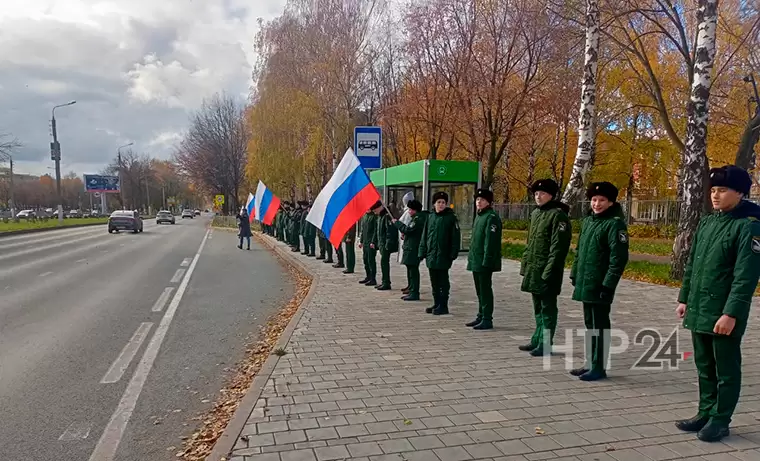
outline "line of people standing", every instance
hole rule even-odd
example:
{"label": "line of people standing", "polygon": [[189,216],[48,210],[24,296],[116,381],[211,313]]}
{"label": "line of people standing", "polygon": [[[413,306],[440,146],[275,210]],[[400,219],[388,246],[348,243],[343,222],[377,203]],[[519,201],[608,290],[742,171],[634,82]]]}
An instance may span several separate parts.
{"label": "line of people standing", "polygon": [[[753,295],[760,279],[760,207],[748,201],[752,180],[746,171],[733,165],[710,170],[711,198],[715,212],[701,219],[690,255],[676,313],[684,319],[683,326],[691,331],[699,382],[699,404],[697,414],[692,418],[676,422],[676,427],[687,432],[696,432],[699,439],[710,442],[718,441],[729,434],[729,424],[738,401],[741,384],[741,341],[746,327]],[[425,260],[431,282],[433,305],[425,311],[434,315],[449,314],[449,271],[460,252],[460,227],[445,192],[437,192],[432,197],[433,211],[423,211],[421,202],[413,200],[408,203],[408,220],[398,220],[380,201],[371,207],[344,238],[335,267],[343,267],[343,246],[346,254],[344,274],[354,273],[354,247],[357,236],[365,267],[365,277],[358,282],[384,292],[391,289],[391,255],[399,251],[399,232],[403,241],[401,262],[406,266],[408,285],[403,290],[405,301],[420,301],[420,263]],[[572,299],[582,303],[585,326],[590,337],[590,351],[583,366],[569,372],[583,381],[605,380],[609,356],[611,322],[610,313],[616,290],[629,259],[629,235],[623,209],[617,201],[618,189],[609,182],[591,183],[585,194],[591,205],[588,214],[582,221],[570,275],[573,290]],[[572,232],[568,206],[558,200],[559,186],[551,179],[535,181],[531,188],[537,208],[531,214],[526,247],[520,264],[521,290],[531,294],[536,327],[530,341],[518,348],[538,357],[551,354],[558,318],[558,298],[563,284],[565,263],[571,246]],[[466,268],[471,271],[478,300],[476,318],[465,325],[476,330],[493,329],[494,301],[492,283],[493,273],[501,270],[502,248],[502,221],[492,207],[493,193],[485,188],[476,192],[476,212]],[[275,225],[264,230],[299,251],[302,236],[306,255],[315,256],[314,239],[320,238],[320,258],[332,263],[332,247],[313,225],[305,221],[310,206],[308,202],[298,202],[294,205],[286,202],[278,213]],[[381,276],[378,284],[376,255],[379,251]]]}

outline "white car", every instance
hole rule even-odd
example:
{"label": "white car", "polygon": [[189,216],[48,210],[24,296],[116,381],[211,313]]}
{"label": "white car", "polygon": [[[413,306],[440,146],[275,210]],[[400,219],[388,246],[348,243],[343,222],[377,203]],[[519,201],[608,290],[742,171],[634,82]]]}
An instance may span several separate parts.
{"label": "white car", "polygon": [[16,214],[16,218],[21,219],[31,219],[35,217],[36,216],[34,211],[32,210],[22,210]]}
{"label": "white car", "polygon": [[186,209],[182,211],[181,217],[182,219],[189,218],[194,219],[194,215],[195,217],[193,210],[187,209]]}

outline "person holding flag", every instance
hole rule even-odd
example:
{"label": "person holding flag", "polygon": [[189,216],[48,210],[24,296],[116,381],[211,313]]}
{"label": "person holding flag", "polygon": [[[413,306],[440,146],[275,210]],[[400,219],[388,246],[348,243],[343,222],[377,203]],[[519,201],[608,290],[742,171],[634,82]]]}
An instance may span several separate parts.
{"label": "person holding flag", "polygon": [[398,251],[399,244],[398,229],[393,225],[392,220],[396,220],[385,206],[381,206],[374,209],[373,212],[377,217],[377,230],[372,245],[380,252],[381,258],[381,275],[382,277],[381,284],[375,288],[381,291],[391,290],[390,262],[391,254]]}
{"label": "person holding flag", "polygon": [[[405,204],[407,209],[399,220],[394,219],[393,223],[396,227],[403,235],[403,252],[402,263],[407,267],[407,278],[408,282],[405,295],[401,298],[405,301],[416,301],[420,299],[420,274],[419,269],[420,261],[418,252],[421,238],[427,216],[427,212],[422,210],[422,205],[418,200],[411,199]],[[407,222],[402,221],[404,215],[408,216]]]}
{"label": "person holding flag", "polygon": [[333,247],[337,247],[349,231],[369,208],[380,199],[380,195],[362,167],[353,150],[349,148],[330,179],[315,200],[311,210],[306,219],[324,233],[326,239]]}
{"label": "person holding flag", "polygon": [[376,259],[377,249],[372,242],[375,240],[377,231],[377,215],[373,212],[382,205],[379,200],[364,214],[359,223],[359,246],[362,250],[363,260],[366,275],[365,279],[360,280],[359,283],[369,286],[377,286],[376,274],[377,270]]}

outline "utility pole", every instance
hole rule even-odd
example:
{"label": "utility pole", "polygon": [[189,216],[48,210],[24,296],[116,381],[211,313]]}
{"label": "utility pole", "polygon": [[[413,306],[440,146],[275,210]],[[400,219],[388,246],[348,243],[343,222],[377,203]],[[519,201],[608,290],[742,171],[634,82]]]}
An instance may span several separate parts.
{"label": "utility pole", "polygon": [[147,210],[149,217],[151,214],[151,207],[149,191],[149,184],[147,171],[145,175],[146,190]]}
{"label": "utility pole", "polygon": [[15,219],[16,213],[15,205],[14,186],[14,174],[13,170],[14,164],[12,154],[4,154],[8,157],[9,161],[9,206],[11,213],[11,217]]}
{"label": "utility pole", "polygon": [[51,124],[53,141],[51,144],[51,157],[55,164],[56,180],[57,208],[59,224],[63,224],[63,202],[61,190],[61,178],[60,167],[61,153],[60,144],[57,138],[57,130],[55,116],[55,108],[70,106],[76,103],[76,100],[63,104],[54,106],[52,110],[51,119]]}
{"label": "utility pole", "polygon": [[135,143],[131,142],[121,146],[117,148],[118,175],[119,179],[119,191],[121,196],[122,206],[124,210],[126,206],[125,203],[125,195],[123,189],[124,184],[123,180],[122,169],[122,160],[120,152],[121,149],[127,147],[131,146]]}

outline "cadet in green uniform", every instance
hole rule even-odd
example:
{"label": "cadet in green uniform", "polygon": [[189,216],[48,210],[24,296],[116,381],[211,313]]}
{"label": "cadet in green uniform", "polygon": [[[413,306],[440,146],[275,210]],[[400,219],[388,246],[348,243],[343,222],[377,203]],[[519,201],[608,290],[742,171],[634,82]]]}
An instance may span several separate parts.
{"label": "cadet in green uniform", "polygon": [[342,272],[345,274],[353,274],[355,269],[355,248],[354,243],[356,238],[357,230],[357,225],[353,225],[349,230],[343,239],[345,246],[345,270]]}
{"label": "cadet in green uniform", "polygon": [[425,221],[427,217],[427,212],[422,211],[422,204],[416,200],[411,200],[407,204],[411,218],[411,222],[406,226],[400,221],[393,219],[393,223],[396,227],[403,235],[403,248],[402,263],[407,267],[408,293],[400,299],[407,301],[416,301],[420,299],[420,276],[419,267],[420,263],[419,252],[419,247]]}
{"label": "cadet in green uniform", "polygon": [[381,284],[375,288],[378,290],[385,291],[392,289],[391,285],[390,262],[391,254],[398,252],[398,231],[392,222],[392,217],[386,208],[382,206],[372,210],[377,216],[377,230],[373,244],[376,249],[380,252],[381,258],[380,264],[381,268]]}
{"label": "cadet in green uniform", "polygon": [[587,354],[586,363],[583,367],[572,370],[571,374],[585,381],[593,381],[606,378],[606,369],[610,340],[610,311],[615,291],[628,261],[629,240],[625,218],[622,208],[617,202],[618,189],[609,182],[591,183],[586,196],[591,202],[591,213],[583,220],[576,254],[570,276],[574,289],[572,300],[583,302],[584,320],[588,335],[591,335],[590,350],[591,354]]}
{"label": "cadet in green uniform", "polygon": [[478,312],[475,320],[465,325],[476,330],[487,330],[493,328],[493,319],[494,299],[492,285],[492,273],[501,271],[501,247],[502,225],[501,219],[491,206],[493,199],[493,192],[487,189],[478,189],[475,197],[477,213],[474,221],[467,265],[467,270],[472,272],[479,305]]}
{"label": "cadet in green uniform", "polygon": [[711,199],[715,212],[702,218],[695,236],[678,299],[677,316],[684,318],[683,326],[691,331],[694,356],[699,383],[699,403],[697,416],[676,422],[678,429],[697,433],[699,439],[710,442],[718,441],[729,434],[729,425],[740,395],[741,383],[741,341],[746,328],[753,296],[760,278],[760,207],[744,199],[750,192],[752,181],[748,173],[740,168],[733,165],[710,170]]}
{"label": "cadet in green uniform", "polygon": [[533,357],[551,353],[551,347],[556,329],[558,316],[557,298],[561,291],[565,262],[571,242],[572,232],[568,216],[569,206],[555,199],[560,189],[557,183],[551,179],[544,179],[535,182],[531,187],[537,207],[531,215],[526,248],[523,255],[520,273],[523,277],[521,290],[532,294],[532,298],[536,327],[529,343],[519,347],[520,350],[529,351]]}
{"label": "cadet in green uniform", "polygon": [[448,204],[449,196],[444,192],[436,192],[433,196],[434,212],[428,215],[423,232],[418,253],[420,259],[425,259],[429,272],[434,300],[434,305],[426,309],[426,313],[431,313],[435,315],[444,315],[449,313],[448,307],[450,288],[449,271],[454,260],[458,257],[461,241],[461,235],[457,217]]}
{"label": "cadet in green uniform", "polygon": [[[311,257],[315,257],[315,241],[317,233],[317,229],[315,225],[308,221],[305,221],[303,240],[304,238],[304,255]],[[312,206],[311,202],[306,202],[306,209],[303,215],[307,216],[310,211]]]}
{"label": "cadet in green uniform", "polygon": [[300,252],[300,234],[301,222],[303,214],[302,206],[302,202],[299,201],[293,214],[292,219],[292,250],[290,251],[296,252]]}
{"label": "cadet in green uniform", "polygon": [[360,239],[359,246],[363,252],[363,261],[366,275],[365,279],[359,281],[359,283],[371,286],[377,286],[376,275],[377,270],[376,263],[376,255],[377,251],[373,244],[377,230],[377,217],[372,210],[382,205],[379,201],[360,219],[359,228]]}
{"label": "cadet in green uniform", "polygon": [[343,268],[345,267],[344,260],[344,254],[342,242],[341,242],[336,249],[336,258],[337,262],[331,267],[335,268]]}
{"label": "cadet in green uniform", "polygon": [[331,243],[327,239],[324,233],[320,230],[318,230],[318,234],[320,254],[316,259],[319,260],[323,260],[324,263],[333,263],[333,248]]}

